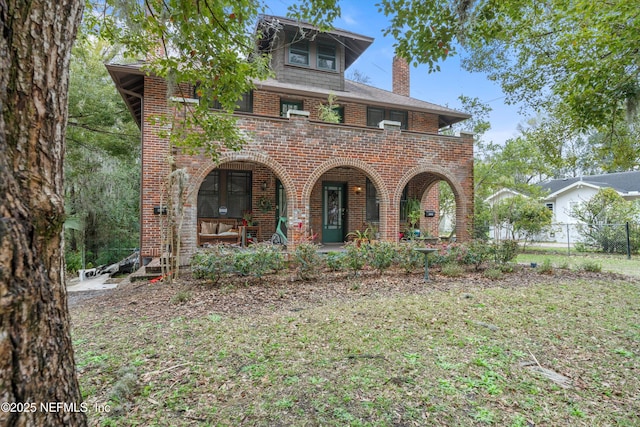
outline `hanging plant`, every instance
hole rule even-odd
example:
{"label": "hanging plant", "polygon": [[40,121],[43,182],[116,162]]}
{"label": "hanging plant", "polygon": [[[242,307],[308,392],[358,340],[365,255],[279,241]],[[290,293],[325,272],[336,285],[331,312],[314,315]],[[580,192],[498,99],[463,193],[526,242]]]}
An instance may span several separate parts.
{"label": "hanging plant", "polygon": [[259,199],[258,204],[258,206],[261,211],[261,212],[265,213],[270,211],[273,209],[273,205],[270,199],[265,196],[263,196]]}

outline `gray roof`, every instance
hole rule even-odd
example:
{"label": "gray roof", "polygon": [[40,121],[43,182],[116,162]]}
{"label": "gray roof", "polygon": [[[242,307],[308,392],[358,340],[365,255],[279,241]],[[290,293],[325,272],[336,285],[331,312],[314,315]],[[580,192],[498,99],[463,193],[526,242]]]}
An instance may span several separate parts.
{"label": "gray roof", "polygon": [[611,188],[621,193],[640,192],[640,171],[630,171],[628,172],[623,172],[598,175],[586,176],[571,178],[550,180],[538,185],[543,189],[548,190],[551,195],[580,181],[603,188]]}
{"label": "gray roof", "polygon": [[[344,92],[278,81],[270,78],[263,81],[255,81],[257,88],[269,88],[287,93],[298,94],[306,94],[310,96],[328,96],[330,92],[336,95],[339,103],[343,101],[350,101],[389,108],[396,108],[405,110],[426,112],[438,115],[439,119],[439,129],[466,119],[471,115],[459,111],[417,99],[396,94],[392,92],[346,79],[345,80]],[[145,72],[141,70],[142,62],[132,64],[106,64],[107,69],[139,126],[141,125],[141,113],[143,93],[143,81]]]}

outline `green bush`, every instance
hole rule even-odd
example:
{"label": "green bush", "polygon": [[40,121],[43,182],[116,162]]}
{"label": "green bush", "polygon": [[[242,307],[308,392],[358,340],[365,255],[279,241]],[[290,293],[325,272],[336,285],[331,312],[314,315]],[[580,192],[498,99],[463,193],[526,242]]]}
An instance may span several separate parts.
{"label": "green bush", "polygon": [[397,249],[397,245],[386,241],[381,241],[373,244],[369,244],[365,246],[367,253],[368,264],[381,274],[393,265],[396,259]]}
{"label": "green bush", "polygon": [[513,260],[517,256],[519,248],[518,242],[514,240],[504,240],[494,245],[496,246],[494,248],[495,257],[495,261],[500,264],[508,262]]}
{"label": "green bush", "polygon": [[246,249],[240,249],[223,245],[218,245],[196,252],[191,259],[191,265],[192,273],[195,278],[209,280],[215,284],[223,277],[230,274],[238,274],[244,276],[261,277],[267,273],[280,271],[285,267],[284,256],[280,248],[269,244],[255,244]]}
{"label": "green bush", "polygon": [[283,270],[286,266],[285,259],[281,246],[268,243],[258,243],[250,246],[249,251],[253,254],[254,260],[253,262],[255,270],[254,276],[259,277],[267,273],[272,272],[277,273]]}
{"label": "green bush", "polygon": [[78,270],[82,269],[82,256],[80,251],[66,251],[65,254],[66,271],[69,273],[74,274],[78,272]]}
{"label": "green bush", "polygon": [[599,263],[595,261],[584,261],[579,267],[580,270],[590,272],[601,272],[602,270],[602,264]]}
{"label": "green bush", "polygon": [[232,262],[234,254],[232,250],[222,245],[216,245],[211,248],[199,251],[194,254],[191,260],[191,268],[193,276],[198,279],[206,279],[216,284],[222,277],[232,272],[234,262]]}
{"label": "green bush", "polygon": [[396,261],[398,266],[407,274],[411,273],[418,268],[424,265],[424,256],[419,252],[413,249],[420,245],[413,241],[408,242],[404,242],[396,245]]}
{"label": "green bush", "polygon": [[325,253],[325,259],[324,257],[325,264],[328,269],[332,271],[341,271],[345,268],[344,263],[345,254],[342,252],[332,252]]}
{"label": "green bush", "polygon": [[350,242],[345,245],[344,260],[344,265],[354,273],[354,275],[357,275],[359,271],[363,269],[366,264],[366,245],[358,247],[354,242]]}
{"label": "green bush", "polygon": [[443,244],[439,251],[430,256],[430,264],[435,265],[439,265],[441,266],[447,264],[460,263],[462,259],[462,255],[465,250],[460,244],[456,243],[452,243],[448,244]]}
{"label": "green bush", "polygon": [[302,243],[297,246],[293,255],[293,259],[296,266],[297,275],[300,280],[309,280],[316,277],[319,272],[321,264],[321,259],[318,253],[318,246],[312,243]]}
{"label": "green bush", "polygon": [[495,251],[491,244],[483,240],[474,240],[464,248],[466,249],[460,253],[462,263],[466,265],[473,265],[476,271],[479,270],[481,265],[492,257]]}
{"label": "green bush", "polygon": [[276,272],[282,270],[284,263],[284,258],[281,252],[280,247],[269,244],[260,244],[252,244],[249,248],[243,249],[237,249],[234,254],[233,261],[234,271],[238,274],[244,276],[253,276],[259,278],[270,272]]}
{"label": "green bush", "polygon": [[543,262],[538,266],[538,272],[545,274],[549,274],[553,273],[553,266],[550,259],[549,258],[545,258]]}
{"label": "green bush", "polygon": [[503,264],[498,264],[497,267],[501,272],[506,273],[513,273],[516,269],[517,266],[515,264],[511,263],[501,263]]}

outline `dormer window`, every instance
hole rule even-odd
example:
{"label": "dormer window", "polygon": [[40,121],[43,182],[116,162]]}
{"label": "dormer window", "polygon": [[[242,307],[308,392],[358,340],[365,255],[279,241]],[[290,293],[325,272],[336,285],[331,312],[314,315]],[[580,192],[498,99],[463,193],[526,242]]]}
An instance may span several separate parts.
{"label": "dormer window", "polygon": [[307,41],[299,41],[290,44],[289,49],[289,64],[309,66],[309,45]]}
{"label": "dormer window", "polygon": [[317,68],[320,69],[336,71],[336,50],[335,46],[330,45],[318,44],[317,49]]}

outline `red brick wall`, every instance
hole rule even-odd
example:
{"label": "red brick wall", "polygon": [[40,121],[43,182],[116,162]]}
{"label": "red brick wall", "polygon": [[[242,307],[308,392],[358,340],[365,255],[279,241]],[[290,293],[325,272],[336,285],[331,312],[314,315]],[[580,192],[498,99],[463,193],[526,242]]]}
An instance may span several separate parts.
{"label": "red brick wall", "polygon": [[[309,111],[310,115],[310,120],[319,120],[318,113],[318,107],[322,104],[327,104],[327,97],[317,97],[299,96],[282,93],[269,92],[262,90],[254,90],[253,101],[253,110],[254,114],[276,117],[280,117],[280,100],[302,101],[304,110]],[[438,119],[437,115],[423,112],[416,112],[408,111],[408,129],[414,131],[436,133],[438,132]],[[358,126],[367,126],[367,105],[346,101],[338,98],[336,102],[340,106],[344,108],[344,112],[345,118],[344,123]]]}
{"label": "red brick wall", "polygon": [[[393,129],[382,130],[350,125],[335,125],[316,122],[298,116],[290,119],[262,117],[255,115],[239,115],[239,125],[247,132],[248,140],[241,152],[223,151],[217,164],[205,156],[175,155],[177,167],[186,167],[190,177],[189,195],[185,207],[186,216],[182,235],[183,245],[187,254],[195,250],[197,193],[201,182],[213,168],[252,168],[254,176],[253,200],[256,219],[260,222],[262,239],[267,239],[275,228],[274,212],[257,213],[257,202],[263,195],[275,201],[275,177],[282,181],[287,191],[289,219],[319,232],[321,226],[320,205],[322,180],[347,182],[349,207],[348,230],[361,229],[364,221],[364,193],[366,176],[375,184],[380,202],[380,231],[383,239],[396,241],[400,225],[398,209],[401,195],[405,185],[431,209],[432,200],[422,197],[432,183],[444,179],[453,187],[457,203],[457,236],[460,241],[468,238],[471,225],[470,216],[473,211],[473,140],[471,135],[455,137]],[[165,85],[159,79],[145,78],[145,121],[143,126],[141,238],[142,256],[155,256],[160,240],[159,216],[153,215],[153,206],[160,205],[162,183],[169,171],[167,160],[167,141],[157,137],[158,126],[149,122],[150,114],[167,112]],[[254,96],[254,112],[278,116],[269,107],[279,108],[279,95],[257,90]],[[356,106],[346,114],[348,123],[367,115],[363,106]],[[356,195],[353,190],[356,185],[363,188],[362,194]],[[263,192],[260,184],[268,181],[268,188]],[[305,98],[305,108],[314,102]]]}

